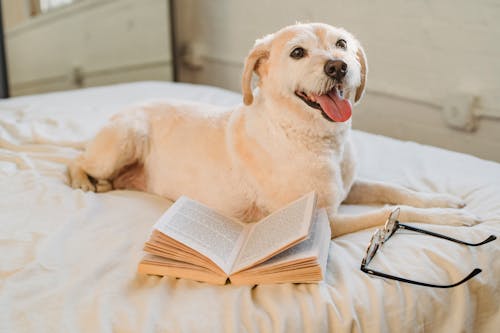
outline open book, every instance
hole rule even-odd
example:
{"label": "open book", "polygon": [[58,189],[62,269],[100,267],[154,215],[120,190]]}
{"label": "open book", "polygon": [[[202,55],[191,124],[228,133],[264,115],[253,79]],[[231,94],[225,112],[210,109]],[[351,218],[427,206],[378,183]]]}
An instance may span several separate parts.
{"label": "open book", "polygon": [[138,269],[139,273],[180,277],[217,284],[225,284],[228,279],[234,284],[280,283],[288,282],[313,283],[324,279],[331,234],[327,215],[324,209],[316,210],[316,194],[311,192],[261,220],[255,223],[244,223],[224,216],[201,204],[186,197],[179,198],[156,223],[152,233],[144,248],[147,253],[140,263]]}

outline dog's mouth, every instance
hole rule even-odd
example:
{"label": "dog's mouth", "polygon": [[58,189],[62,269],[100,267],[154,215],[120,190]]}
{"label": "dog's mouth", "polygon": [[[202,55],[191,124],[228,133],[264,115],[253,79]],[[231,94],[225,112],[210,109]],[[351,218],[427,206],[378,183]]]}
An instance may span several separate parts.
{"label": "dog's mouth", "polygon": [[321,111],[322,116],[326,119],[332,122],[344,122],[351,118],[352,110],[350,102],[343,97],[343,91],[340,85],[324,93],[317,94],[303,91],[295,91],[295,95],[310,107]]}

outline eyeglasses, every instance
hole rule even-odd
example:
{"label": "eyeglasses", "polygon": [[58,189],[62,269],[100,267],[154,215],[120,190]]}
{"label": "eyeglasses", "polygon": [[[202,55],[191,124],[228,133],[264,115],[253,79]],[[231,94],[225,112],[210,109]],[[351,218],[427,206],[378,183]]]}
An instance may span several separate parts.
{"label": "eyeglasses", "polygon": [[491,235],[483,241],[478,243],[469,243],[443,235],[414,227],[401,223],[397,220],[401,209],[396,208],[390,215],[382,229],[378,229],[373,235],[369,243],[364,257],[362,261],[360,269],[367,274],[395,280],[402,282],[423,286],[438,288],[449,288],[457,286],[467,281],[481,272],[483,270],[476,268],[463,279],[455,283],[447,285],[438,285],[415,281],[387,274],[370,269],[366,267],[374,257],[378,249],[399,229],[403,229],[417,232],[436,237],[457,243],[470,246],[479,246],[490,242],[496,239],[496,236]]}

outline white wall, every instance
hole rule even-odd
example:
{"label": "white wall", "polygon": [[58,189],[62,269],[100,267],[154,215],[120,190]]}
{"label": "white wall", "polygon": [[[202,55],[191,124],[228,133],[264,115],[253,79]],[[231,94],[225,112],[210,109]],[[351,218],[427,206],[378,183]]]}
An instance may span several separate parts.
{"label": "white wall", "polygon": [[169,25],[168,0],[85,0],[26,20],[21,24],[7,29],[5,36],[10,89],[11,95],[18,95],[68,89],[130,81],[147,80],[172,80],[172,62]]}
{"label": "white wall", "polygon": [[[187,81],[213,84],[238,91],[243,60],[255,39],[296,21],[320,21],[348,29],[360,39],[366,50],[369,64],[368,93],[354,116],[354,126],[359,129],[475,154],[481,157],[500,161],[500,52],[500,2],[490,0],[432,0],[422,1],[374,0],[307,1],[278,0],[274,1],[258,0],[249,2],[225,0],[177,0],[179,44],[192,43],[202,56],[203,69],[181,67],[180,78]],[[467,133],[448,128],[440,111],[456,94],[466,97],[479,96],[479,102],[476,111],[480,116],[476,133]]]}

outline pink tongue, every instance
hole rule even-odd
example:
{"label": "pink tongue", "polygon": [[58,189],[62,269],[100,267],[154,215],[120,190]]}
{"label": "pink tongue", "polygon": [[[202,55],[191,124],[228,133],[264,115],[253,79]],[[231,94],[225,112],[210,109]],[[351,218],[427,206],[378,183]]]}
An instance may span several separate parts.
{"label": "pink tongue", "polygon": [[344,122],[351,118],[352,113],[351,104],[347,99],[343,99],[339,97],[335,91],[322,95],[315,95],[317,101],[320,105],[323,110],[328,116],[331,119],[336,122]]}

